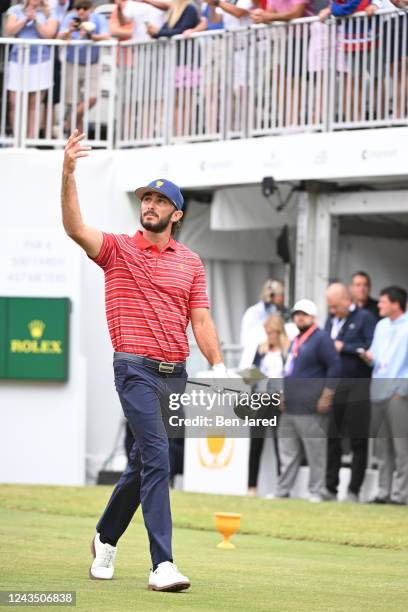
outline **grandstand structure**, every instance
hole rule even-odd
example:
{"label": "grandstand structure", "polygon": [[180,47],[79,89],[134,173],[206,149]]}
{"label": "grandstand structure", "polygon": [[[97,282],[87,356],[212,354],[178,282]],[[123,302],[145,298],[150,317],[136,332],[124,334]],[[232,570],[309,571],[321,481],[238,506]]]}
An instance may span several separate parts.
{"label": "grandstand structure", "polygon": [[[188,38],[142,42],[100,42],[97,105],[84,115],[84,130],[94,151],[78,165],[78,181],[81,204],[87,222],[107,231],[132,233],[138,225],[138,208],[133,194],[134,188],[158,177],[167,177],[183,187],[188,205],[180,239],[200,254],[207,268],[213,312],[230,366],[235,366],[239,349],[239,323],[245,308],[256,301],[260,285],[269,275],[285,281],[288,303],[305,296],[317,302],[322,320],[325,315],[325,288],[332,278],[347,282],[354,269],[364,269],[372,275],[374,296],[384,284],[406,285],[406,256],[408,244],[408,178],[407,13],[380,11],[374,18],[363,15],[321,23],[315,18],[228,32],[204,33]],[[53,62],[58,55],[62,63],[61,99],[54,107],[51,88],[45,101],[36,96],[34,134],[27,135],[28,96],[23,90],[17,97],[14,121],[10,122],[6,81],[11,48],[17,44],[19,61],[29,70],[29,49],[33,44],[41,55],[44,41],[19,41],[3,38],[0,42],[4,68],[0,109],[0,167],[3,215],[0,230],[0,295],[63,296],[72,299],[70,373],[65,385],[0,384],[5,403],[14,406],[5,423],[5,433],[20,429],[20,443],[36,460],[0,471],[2,481],[38,482],[37,467],[46,465],[41,482],[79,484],[96,474],[113,443],[121,411],[112,386],[111,349],[104,318],[103,274],[63,234],[59,210],[59,188],[63,146],[68,132],[75,127],[75,105],[80,93],[74,89],[73,104],[67,110],[65,72],[67,46],[64,41],[47,41]],[[17,456],[11,432],[2,447],[6,457]],[[203,367],[193,349],[190,371]],[[178,67],[184,66],[184,81],[176,79]],[[89,94],[89,77],[85,77],[85,97]]]}

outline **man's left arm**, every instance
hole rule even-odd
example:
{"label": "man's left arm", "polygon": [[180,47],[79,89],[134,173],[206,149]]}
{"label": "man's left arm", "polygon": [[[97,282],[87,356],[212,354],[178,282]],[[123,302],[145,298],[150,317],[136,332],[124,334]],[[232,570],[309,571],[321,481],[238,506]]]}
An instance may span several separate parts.
{"label": "man's left arm", "polygon": [[373,339],[376,322],[375,317],[369,311],[362,311],[363,318],[358,329],[358,334],[350,341],[347,340],[347,331],[346,333],[341,353],[346,354],[350,354],[357,355],[357,350],[362,348],[366,350],[371,346]]}
{"label": "man's left arm", "polygon": [[[201,352],[213,368],[216,366],[215,371],[219,371],[220,378],[226,373],[217,332],[208,308],[191,308],[191,321],[193,332],[199,348]],[[219,366],[223,365],[223,370]]]}
{"label": "man's left arm", "polygon": [[240,18],[248,15],[252,4],[251,2],[240,2],[241,6],[238,6],[240,0],[238,0],[237,4],[233,4],[227,1],[221,0],[208,0],[208,4],[211,6],[218,7],[223,11],[228,13],[237,18]]}

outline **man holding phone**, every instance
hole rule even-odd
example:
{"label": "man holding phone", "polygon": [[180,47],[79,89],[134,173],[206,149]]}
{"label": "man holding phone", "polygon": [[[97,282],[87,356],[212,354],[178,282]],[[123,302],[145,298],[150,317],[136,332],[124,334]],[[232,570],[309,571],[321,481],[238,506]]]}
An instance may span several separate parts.
{"label": "man holding phone", "polygon": [[[98,66],[100,55],[100,50],[97,46],[81,45],[72,45],[67,47],[65,56],[66,62],[66,102],[69,108],[75,105],[77,110],[70,127],[78,126],[79,132],[83,132],[83,118],[85,111],[90,109],[97,103],[98,87]],[[57,38],[64,40],[85,40],[97,42],[109,39],[108,25],[104,16],[92,12],[92,0],[75,0],[75,13],[68,13],[61,24]],[[66,125],[66,131],[70,126]]]}

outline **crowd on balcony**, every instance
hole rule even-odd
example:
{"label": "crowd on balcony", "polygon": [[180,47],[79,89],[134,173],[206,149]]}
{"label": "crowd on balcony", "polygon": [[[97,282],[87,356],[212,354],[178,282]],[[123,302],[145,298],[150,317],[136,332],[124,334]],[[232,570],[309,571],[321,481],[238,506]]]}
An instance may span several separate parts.
{"label": "crowd on balcony", "polygon": [[[327,31],[322,23],[330,16],[343,17],[362,11],[372,18],[379,9],[402,9],[407,6],[404,0],[298,0],[207,0],[114,0],[114,7],[94,6],[91,0],[28,0],[11,5],[7,0],[2,0],[3,36],[24,39],[48,40],[54,38],[68,42],[68,49],[64,55],[66,91],[64,97],[68,116],[74,103],[76,113],[70,113],[74,123],[81,129],[85,110],[93,107],[97,100],[100,49],[89,44],[111,39],[122,41],[145,41],[180,35],[186,39],[197,33],[209,30],[234,30],[257,24],[271,24],[316,15],[320,18],[310,26],[307,65],[310,78],[322,71],[329,42]],[[49,45],[30,46],[28,63],[19,45],[11,46],[5,73],[5,88],[8,92],[8,125],[13,126],[17,94],[23,90],[28,93],[27,137],[33,137],[43,119],[35,119],[39,97],[43,104],[52,89],[52,106],[60,101],[62,54]],[[354,58],[364,50],[369,53],[372,43],[369,26],[367,31],[346,30],[340,33],[342,50],[336,70],[352,72],[346,65],[348,53]],[[238,45],[234,45],[233,89],[237,96],[247,85],[247,53]],[[194,88],[200,81],[199,69],[179,58],[175,76],[176,88]],[[402,56],[397,67],[399,80],[405,82],[402,53],[405,46],[402,26],[394,25],[395,35],[388,44],[393,51],[397,46],[397,56]],[[293,94],[295,73],[303,69],[304,63],[301,58],[296,62],[292,61],[292,86],[277,83],[286,95]],[[362,77],[358,82],[350,81],[351,98],[362,98],[364,85]],[[405,95],[400,86],[395,103],[400,115],[404,116]],[[125,69],[132,65],[129,54],[121,53],[120,66]],[[293,36],[290,54],[294,57],[297,36]],[[298,112],[295,102],[291,102],[294,123]],[[354,61],[352,70],[365,71],[361,64]],[[87,41],[83,46],[69,46],[70,41]],[[379,98],[384,95],[381,84],[376,84]],[[317,107],[323,103],[322,99],[316,102]]]}

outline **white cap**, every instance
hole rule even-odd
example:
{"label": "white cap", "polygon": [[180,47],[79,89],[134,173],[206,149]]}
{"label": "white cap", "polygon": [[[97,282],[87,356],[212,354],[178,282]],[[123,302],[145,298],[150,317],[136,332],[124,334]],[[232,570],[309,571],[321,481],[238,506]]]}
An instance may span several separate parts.
{"label": "white cap", "polygon": [[316,316],[317,314],[317,308],[315,303],[310,300],[306,299],[302,299],[298,301],[297,301],[293,307],[291,311],[292,315],[297,312],[302,312],[308,315],[312,316]]}

